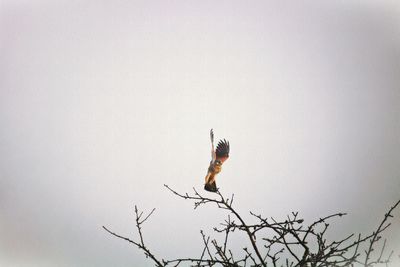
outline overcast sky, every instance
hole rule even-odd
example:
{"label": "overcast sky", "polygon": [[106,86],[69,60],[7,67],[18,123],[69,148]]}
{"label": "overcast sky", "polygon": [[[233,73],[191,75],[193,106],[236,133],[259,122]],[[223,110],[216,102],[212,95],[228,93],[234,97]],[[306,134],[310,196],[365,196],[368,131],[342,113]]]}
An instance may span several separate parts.
{"label": "overcast sky", "polygon": [[[235,193],[237,209],[247,216],[249,210],[279,219],[292,211],[299,211],[309,222],[322,216],[337,212],[348,212],[348,216],[331,224],[333,237],[339,238],[354,232],[368,233],[378,225],[386,210],[400,198],[400,5],[395,1],[50,1],[19,1],[3,0],[0,4],[0,266],[50,266],[102,267],[111,266],[153,266],[136,248],[107,234],[100,226],[105,225],[119,233],[135,238],[133,206],[157,212],[143,228],[147,244],[160,258],[198,256],[201,252],[200,228],[208,234],[226,215],[211,206],[194,211],[191,203],[178,199],[162,187],[165,183],[182,192],[202,188],[210,157],[209,130],[214,127],[216,139],[227,138],[231,145],[231,154],[216,182],[223,194]],[[400,211],[396,210],[387,246],[395,250],[394,258],[400,260]],[[232,245],[235,250],[244,246],[239,237]]]}

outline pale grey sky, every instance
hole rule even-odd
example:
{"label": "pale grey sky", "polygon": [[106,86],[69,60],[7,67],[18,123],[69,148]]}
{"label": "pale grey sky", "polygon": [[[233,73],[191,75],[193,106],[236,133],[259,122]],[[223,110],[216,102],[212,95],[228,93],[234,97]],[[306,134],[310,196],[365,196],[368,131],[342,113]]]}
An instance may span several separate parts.
{"label": "pale grey sky", "polygon": [[[209,129],[214,128],[217,139],[226,138],[231,142],[231,154],[216,182],[224,194],[235,193],[237,209],[245,214],[250,210],[269,216],[279,217],[297,210],[309,221],[339,211],[350,214],[335,224],[333,236],[372,231],[390,205],[400,198],[400,5],[395,1],[58,1],[1,1],[0,7],[0,266],[39,266],[153,266],[138,250],[104,232],[100,225],[106,225],[117,232],[135,238],[133,204],[145,210],[158,209],[144,229],[148,244],[158,255],[168,258],[200,254],[201,245],[200,229],[212,234],[212,227],[226,216],[210,206],[193,212],[192,204],[176,198],[163,188],[164,183],[182,192],[202,188],[209,160]],[[389,242],[398,261],[400,252],[400,212],[397,211]],[[239,238],[233,248],[240,249]]]}

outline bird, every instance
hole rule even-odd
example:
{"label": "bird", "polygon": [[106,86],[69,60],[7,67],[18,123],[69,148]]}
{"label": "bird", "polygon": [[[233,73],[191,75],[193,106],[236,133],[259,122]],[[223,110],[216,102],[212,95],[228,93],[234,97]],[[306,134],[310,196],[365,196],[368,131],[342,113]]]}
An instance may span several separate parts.
{"label": "bird", "polygon": [[205,184],[204,189],[211,192],[217,192],[218,190],[216,185],[215,176],[220,173],[222,168],[222,164],[229,158],[230,146],[229,142],[224,139],[219,141],[215,151],[214,149],[214,136],[213,129],[210,130],[211,148],[211,154],[212,158],[210,162],[205,180]]}

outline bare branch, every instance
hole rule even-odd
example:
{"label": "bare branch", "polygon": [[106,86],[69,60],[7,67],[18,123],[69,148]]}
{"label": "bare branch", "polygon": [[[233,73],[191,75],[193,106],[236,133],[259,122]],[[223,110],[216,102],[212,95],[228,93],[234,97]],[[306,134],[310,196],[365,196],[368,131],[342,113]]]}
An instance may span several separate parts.
{"label": "bare branch", "polygon": [[[195,209],[213,202],[214,207],[228,212],[228,217],[220,224],[219,228],[213,228],[217,235],[222,235],[220,241],[205,235],[203,231],[199,231],[202,238],[202,248],[200,257],[185,257],[168,260],[159,260],[148,248],[145,244],[142,226],[154,212],[155,208],[146,215],[135,206],[136,227],[138,234],[138,241],[116,234],[103,225],[103,229],[113,236],[124,240],[132,244],[140,250],[155,263],[157,267],[189,265],[198,267],[221,266],[237,267],[241,266],[274,267],[282,266],[291,267],[352,267],[358,265],[366,267],[370,267],[380,264],[388,265],[393,254],[393,251],[384,258],[387,243],[386,238],[380,246],[379,253],[374,261],[372,257],[373,253],[384,232],[392,224],[388,221],[392,216],[393,210],[400,205],[400,200],[393,205],[385,215],[376,230],[366,236],[350,234],[340,239],[328,240],[326,236],[334,219],[343,217],[347,213],[337,213],[320,218],[307,226],[297,212],[292,212],[282,220],[278,220],[272,217],[266,217],[252,212],[248,223],[233,206],[234,194],[229,198],[225,198],[218,189],[214,198],[205,197],[194,188],[192,194],[176,192],[167,185],[163,185],[175,195],[183,199],[193,201]],[[234,256],[230,248],[231,236],[235,231],[244,234],[250,242],[251,246],[243,248],[242,253]],[[365,259],[360,260],[360,249],[365,249]]]}

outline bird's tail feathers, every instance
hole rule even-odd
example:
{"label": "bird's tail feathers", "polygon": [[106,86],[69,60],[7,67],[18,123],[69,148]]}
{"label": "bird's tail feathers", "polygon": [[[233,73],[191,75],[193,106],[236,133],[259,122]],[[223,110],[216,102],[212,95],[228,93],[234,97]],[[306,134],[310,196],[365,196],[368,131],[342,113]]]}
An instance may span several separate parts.
{"label": "bird's tail feathers", "polygon": [[213,192],[217,192],[217,189],[215,181],[214,182],[210,184],[206,183],[204,187],[205,190],[208,191]]}

